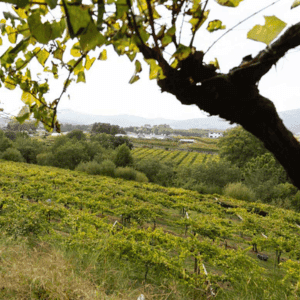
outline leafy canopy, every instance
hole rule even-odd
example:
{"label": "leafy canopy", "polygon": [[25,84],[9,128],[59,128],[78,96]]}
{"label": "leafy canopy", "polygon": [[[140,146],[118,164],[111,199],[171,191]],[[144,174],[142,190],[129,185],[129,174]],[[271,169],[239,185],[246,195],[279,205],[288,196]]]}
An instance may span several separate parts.
{"label": "leafy canopy", "polygon": [[[57,106],[72,81],[85,82],[85,74],[94,64],[95,60],[107,60],[107,54],[106,47],[112,46],[118,55],[125,55],[135,64],[135,71],[129,82],[133,83],[140,79],[138,74],[142,71],[141,62],[135,58],[140,51],[150,67],[149,79],[163,79],[167,68],[180,69],[182,61],[195,54],[196,50],[193,43],[196,34],[208,20],[207,30],[212,33],[226,28],[222,21],[209,19],[210,10],[206,9],[208,1],[186,0],[175,1],[155,0],[93,0],[82,2],[82,0],[47,0],[38,2],[26,0],[0,0],[11,5],[11,10],[3,13],[4,18],[0,22],[1,35],[6,37],[4,43],[0,37],[0,45],[5,48],[0,58],[0,85],[14,91],[17,86],[23,91],[21,99],[28,108],[28,112],[16,117],[21,124],[32,116],[43,123],[46,129],[50,130],[54,128],[59,132],[60,126],[56,116]],[[266,24],[254,26],[248,33],[248,38],[268,44],[278,36],[286,24],[274,16],[265,16]],[[46,99],[46,95],[50,89],[48,81],[32,74],[34,60],[39,63],[44,73],[52,73],[54,79],[59,79],[61,69],[68,70],[68,76],[62,79],[64,83],[60,96],[55,99]],[[191,40],[189,44],[183,44],[181,37],[182,15],[183,15],[191,35]],[[221,6],[234,8],[243,4],[243,0],[214,0]],[[171,55],[171,61],[167,62],[163,56],[167,48]],[[300,5],[300,0],[291,1],[292,9]],[[213,68],[219,68],[218,60],[210,62]],[[71,55],[72,59],[66,58]]]}

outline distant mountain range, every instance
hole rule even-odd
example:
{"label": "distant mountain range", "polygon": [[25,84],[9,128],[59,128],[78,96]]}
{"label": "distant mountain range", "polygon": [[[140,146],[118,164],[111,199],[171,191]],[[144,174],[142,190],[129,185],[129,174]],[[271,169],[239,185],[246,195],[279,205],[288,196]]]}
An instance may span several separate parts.
{"label": "distant mountain range", "polygon": [[[123,127],[135,126],[138,127],[149,123],[151,126],[165,124],[170,125],[174,129],[190,129],[194,128],[203,129],[213,129],[224,130],[236,126],[231,124],[223,119],[216,116],[181,120],[175,120],[160,118],[151,119],[130,115],[114,115],[110,116],[89,114],[77,112],[70,109],[63,109],[57,112],[60,123],[82,124],[88,125],[97,122],[114,124]],[[295,134],[300,133],[300,109],[296,109],[280,112],[279,114],[287,128]],[[7,119],[1,118],[0,114],[0,126],[2,126],[8,122]]]}
{"label": "distant mountain range", "polygon": [[76,112],[72,110],[68,109],[64,109],[58,112],[58,118],[61,123],[82,124],[91,124],[96,122],[107,123],[118,125],[121,127],[125,127],[134,126],[138,127],[147,124],[152,125],[150,126],[165,124],[170,125],[174,129],[189,129],[193,128],[204,129],[214,129],[227,130],[225,129],[235,126],[228,124],[230,123],[216,116],[183,120],[175,120],[160,118],[151,119],[130,115],[114,115],[110,116],[94,115]]}

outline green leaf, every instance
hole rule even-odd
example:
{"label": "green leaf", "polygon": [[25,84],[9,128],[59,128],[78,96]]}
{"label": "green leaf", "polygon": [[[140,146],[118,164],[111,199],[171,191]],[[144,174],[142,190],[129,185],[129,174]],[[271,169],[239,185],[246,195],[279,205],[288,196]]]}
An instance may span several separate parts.
{"label": "green leaf", "polygon": [[24,91],[22,94],[21,99],[23,102],[29,106],[31,106],[34,102],[35,104],[36,99],[35,98],[32,94],[29,93]]}
{"label": "green leaf", "polygon": [[66,18],[70,36],[72,39],[80,35],[87,30],[87,28],[91,22],[91,17],[89,13],[89,6],[85,5],[74,5],[74,3],[70,4],[63,0],[62,2],[66,14]]}
{"label": "green leaf", "polygon": [[172,42],[172,37],[168,35],[165,35],[161,40],[162,46],[165,47]]}
{"label": "green leaf", "polygon": [[98,0],[98,11],[97,24],[97,28],[100,30],[102,30],[103,16],[105,12],[104,0]]}
{"label": "green leaf", "polygon": [[232,7],[236,7],[244,0],[215,0],[217,3],[223,6]]}
{"label": "green leaf", "polygon": [[258,25],[254,26],[247,34],[247,38],[257,41],[262,42],[268,45],[273,41],[286,26],[287,24],[279,19],[275,16],[264,16],[265,20],[265,24],[264,26]]}
{"label": "green leaf", "polygon": [[176,51],[172,56],[173,59],[173,57],[178,59],[179,60],[183,60],[187,58],[191,53],[191,48],[188,47],[183,45],[184,44],[179,44]]}
{"label": "green leaf", "polygon": [[9,42],[15,44],[17,40],[17,37],[18,33],[14,28],[10,26],[6,26],[6,30],[8,37]]}
{"label": "green leaf", "polygon": [[5,80],[4,84],[6,88],[10,90],[14,90],[16,88],[16,84],[15,82],[11,77],[7,76],[5,79]]}
{"label": "green leaf", "polygon": [[55,22],[51,23],[47,22],[43,24],[41,21],[41,15],[38,13],[34,13],[28,17],[28,23],[30,30],[31,33],[36,40],[40,43],[44,44],[48,44],[49,41],[61,37],[64,31],[65,27],[65,23],[62,19],[60,22]]}
{"label": "green leaf", "polygon": [[291,9],[292,9],[300,5],[300,0],[294,0],[293,5],[292,3]]}
{"label": "green leaf", "polygon": [[195,18],[194,16],[192,19],[188,22],[192,24],[192,32],[194,32],[198,30],[207,19],[210,12],[210,10],[208,10],[204,12],[203,15],[201,22],[199,22],[200,18],[200,16]]}
{"label": "green leaf", "polygon": [[86,56],[85,69],[88,70],[89,70],[93,64],[96,59],[95,57],[94,57],[90,59],[88,55]]}
{"label": "green leaf", "polygon": [[79,82],[84,82],[85,83],[86,82],[85,77],[85,75],[83,71],[82,71],[78,73],[77,82],[76,80],[77,84]]}
{"label": "green leaf", "polygon": [[222,21],[218,20],[212,20],[214,21],[210,21],[208,25],[207,30],[211,32],[218,30],[226,29],[226,26],[222,26]]}
{"label": "green leaf", "polygon": [[53,57],[57,59],[62,60],[63,55],[66,48],[66,45],[62,45],[61,47],[61,43],[58,41],[56,41],[57,45],[57,49],[53,52]]}
{"label": "green leaf", "polygon": [[28,111],[27,113],[26,113],[21,116],[16,117],[16,120],[21,124],[23,124],[28,118],[29,120],[30,114]]}
{"label": "green leaf", "polygon": [[[37,59],[42,66],[44,66],[49,56],[49,52],[48,51],[44,49],[40,50],[40,48],[36,48],[34,52],[34,53],[38,53],[36,55]],[[36,50],[37,49],[39,50]]]}
{"label": "green leaf", "polygon": [[105,60],[103,61],[107,60],[107,52],[105,48],[100,54],[98,58],[100,60]]}
{"label": "green leaf", "polygon": [[135,62],[135,71],[136,73],[140,73],[142,71],[142,67],[140,62],[141,61],[137,60]]}
{"label": "green leaf", "polygon": [[80,36],[80,45],[83,51],[85,51],[94,50],[96,46],[100,47],[101,46],[105,43],[105,39],[103,35],[98,31],[96,26],[93,21],[91,21],[85,33]]}
{"label": "green leaf", "polygon": [[56,0],[45,0],[47,4],[48,4],[51,9],[53,9],[57,6],[57,2],[59,1]]}
{"label": "green leaf", "polygon": [[74,69],[73,72],[74,70],[74,75],[78,75],[80,72],[84,72],[84,66],[82,64],[82,60],[81,60]]}
{"label": "green leaf", "polygon": [[158,78],[161,79],[163,78],[163,75],[161,67],[158,64],[157,66],[156,60],[152,59],[143,59],[150,65],[150,69],[149,78],[150,80]]}
{"label": "green leaf", "polygon": [[29,4],[29,0],[0,0],[0,2],[9,3],[17,6],[23,8],[28,4]]}
{"label": "green leaf", "polygon": [[140,79],[141,78],[137,75],[133,75],[130,80],[129,83],[132,84]]}
{"label": "green leaf", "polygon": [[78,42],[74,44],[70,51],[71,55],[74,57],[80,57],[81,55],[80,50],[81,50],[79,42]]}

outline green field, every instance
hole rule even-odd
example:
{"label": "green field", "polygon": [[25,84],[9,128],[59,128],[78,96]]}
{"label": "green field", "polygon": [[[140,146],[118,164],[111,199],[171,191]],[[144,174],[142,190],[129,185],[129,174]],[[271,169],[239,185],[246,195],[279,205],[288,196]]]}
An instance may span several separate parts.
{"label": "green field", "polygon": [[[166,149],[166,148],[174,150],[178,149],[185,150],[190,150],[206,152],[217,153],[218,151],[217,143],[217,139],[206,138],[196,137],[187,137],[179,136],[174,138],[174,140],[158,140],[136,139],[131,139],[131,141],[135,146],[136,147],[148,146],[149,147],[158,147]],[[193,143],[182,143],[178,141],[181,139],[193,139],[196,141]]]}
{"label": "green field", "polygon": [[177,166],[195,166],[204,162],[213,161],[217,161],[219,158],[219,156],[214,154],[208,154],[196,152],[183,151],[179,150],[168,150],[149,148],[136,148],[132,150],[132,154],[135,160],[138,161],[144,159],[156,159],[163,162],[171,161]]}
{"label": "green field", "polygon": [[[98,176],[92,176],[77,172],[48,167],[0,161],[0,224],[1,230],[0,299],[136,299],[141,292],[149,299],[207,299],[215,295],[215,299],[295,299],[300,296],[297,288],[300,278],[300,250],[299,234],[300,214],[259,203],[249,203],[215,195],[203,195],[191,191]],[[259,260],[252,248],[256,247],[261,254],[268,255],[268,261]],[[39,257],[40,262],[38,269],[31,257]],[[75,289],[75,279],[82,284]],[[84,296],[87,289],[94,294]]]}

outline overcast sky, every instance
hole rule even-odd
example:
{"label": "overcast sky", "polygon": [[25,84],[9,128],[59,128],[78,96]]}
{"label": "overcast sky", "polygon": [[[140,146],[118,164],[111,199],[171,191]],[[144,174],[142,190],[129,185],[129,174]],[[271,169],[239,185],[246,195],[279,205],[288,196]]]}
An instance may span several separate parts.
{"label": "overcast sky", "polygon": [[[60,104],[59,109],[67,108],[86,113],[104,115],[110,115],[129,114],[149,118],[188,119],[203,117],[207,115],[195,106],[184,106],[172,95],[160,92],[155,80],[149,80],[149,69],[141,57],[137,57],[142,62],[143,70],[140,80],[132,85],[128,83],[134,72],[134,64],[129,61],[127,57],[120,57],[109,47],[107,61],[96,61],[93,66],[86,74],[86,83],[72,84]],[[264,16],[270,16],[275,15],[290,26],[300,21],[300,7],[290,10],[293,0],[282,0],[269,8],[251,18],[226,35],[204,56],[207,63],[217,57],[222,72],[226,72],[240,63],[243,57],[249,54],[255,55],[261,50],[265,48],[265,44],[247,39],[247,32],[256,24],[264,25]],[[300,108],[300,86],[299,81],[300,51],[299,47],[292,50],[260,81],[259,88],[262,95],[272,100],[279,111]],[[208,20],[221,19],[227,30],[258,10],[274,2],[274,0],[245,0],[236,8],[222,7],[212,0],[207,5],[211,10]],[[10,91],[2,87],[0,97],[0,107],[4,108],[6,112],[16,115],[22,106],[20,99],[21,92],[16,90]],[[207,20],[196,36],[194,44],[198,50],[206,50],[225,30],[209,33],[206,29],[208,21]],[[58,97],[61,91],[61,85],[58,81],[50,80],[52,91],[47,98],[52,100]],[[191,35],[188,24],[184,23],[185,27],[182,36],[181,43],[188,45]],[[9,6],[1,3],[0,10],[7,11]],[[0,54],[5,52],[5,42],[0,48]],[[67,73],[62,73],[61,82],[65,80]],[[169,59],[170,55],[166,54],[165,58]],[[172,48],[168,52],[172,53]]]}

